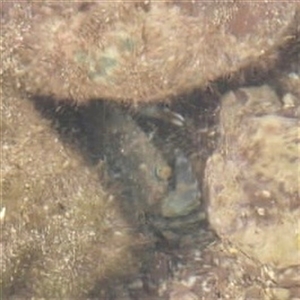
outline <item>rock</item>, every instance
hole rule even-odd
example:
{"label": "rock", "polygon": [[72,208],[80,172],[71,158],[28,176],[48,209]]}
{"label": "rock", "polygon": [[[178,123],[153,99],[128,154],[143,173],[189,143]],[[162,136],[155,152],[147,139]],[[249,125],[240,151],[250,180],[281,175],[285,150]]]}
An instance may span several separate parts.
{"label": "rock", "polygon": [[[299,294],[299,264],[297,257],[299,246],[299,183],[294,179],[299,177],[299,68],[297,64],[277,81],[283,88],[276,87],[276,93],[268,86],[244,88],[229,93],[222,99],[220,139],[218,149],[208,162],[205,178],[210,222],[220,237],[220,242],[202,223],[206,217],[195,198],[199,191],[191,165],[201,187],[204,159],[198,164],[203,150],[206,159],[213,147],[199,147],[197,133],[189,136],[197,146],[198,153],[191,159],[178,151],[174,170],[170,170],[167,160],[152,142],[152,136],[145,133],[131,117],[117,112],[112,119],[110,134],[106,135],[106,126],[96,110],[86,122],[87,131],[96,125],[91,138],[96,140],[93,155],[103,148],[101,134],[114,139],[106,150],[106,156],[117,166],[124,166],[130,189],[134,187],[135,205],[128,202],[129,215],[123,212],[123,203],[133,198],[121,196],[120,186],[107,187],[99,173],[78,155],[83,145],[68,147],[50,124],[38,114],[23,92],[28,92],[35,96],[50,96],[58,101],[67,100],[81,105],[104,96],[110,101],[138,104],[145,102],[170,101],[170,96],[182,94],[194,88],[204,88],[214,80],[247,76],[248,71],[266,72],[284,58],[287,48],[299,42],[298,3],[265,3],[180,1],[142,2],[101,2],[82,3],[57,1],[53,3],[28,1],[24,3],[4,2],[1,8],[2,49],[1,83],[5,89],[13,87],[13,92],[4,92],[2,104],[1,141],[3,146],[1,168],[2,206],[0,210],[1,235],[0,244],[1,283],[3,296],[8,299],[24,298],[121,299],[184,299],[257,298],[261,299],[294,298]],[[189,124],[187,116],[164,108],[163,112],[144,109],[144,115],[182,128]],[[158,246],[150,250],[157,257],[145,266],[139,255],[145,242],[143,234],[151,232]],[[136,213],[144,213],[146,223],[136,228]],[[185,192],[191,188],[192,202],[185,202]],[[155,219],[163,204],[165,218]],[[117,181],[119,174],[116,167],[111,174],[113,181]],[[196,121],[192,131],[201,130],[202,123]],[[169,179],[173,174],[176,184],[170,188]],[[149,209],[154,215],[148,218]],[[210,119],[205,117],[206,126]]]}
{"label": "rock", "polygon": [[191,291],[187,290],[189,289],[184,286],[185,285],[177,284],[177,287],[176,284],[174,289],[170,294],[170,300],[198,300],[200,299],[196,294]]}
{"label": "rock", "polygon": [[299,265],[299,220],[300,216],[299,195],[300,185],[297,179],[300,175],[298,166],[300,157],[299,146],[299,116],[288,117],[283,115],[284,109],[281,102],[275,92],[268,85],[257,87],[242,88],[228,93],[222,98],[220,118],[220,142],[217,150],[208,161],[206,170],[205,179],[209,220],[212,226],[223,240],[231,242],[234,246],[259,263],[272,266],[275,274],[281,270]]}
{"label": "rock", "polygon": [[280,300],[286,300],[291,299],[291,297],[290,293],[288,289],[280,288],[273,288],[275,289],[270,289],[269,291],[271,299]]}
{"label": "rock", "polygon": [[16,82],[16,86],[35,95],[51,96],[58,100],[67,99],[81,103],[85,103],[91,99],[104,98],[134,104],[144,102],[162,101],[168,97],[201,87],[206,87],[214,80],[225,77],[230,78],[240,71],[248,68],[257,72],[268,70],[276,63],[279,51],[287,45],[297,41],[297,23],[299,4],[295,3],[269,2],[260,3],[239,1],[232,2],[172,1],[150,2],[135,1],[82,3],[59,1],[51,3],[29,1],[25,3],[6,3],[2,9],[3,44],[3,56],[6,63],[3,67],[2,73],[7,80]]}
{"label": "rock", "polygon": [[120,279],[137,271],[139,260],[137,255],[140,248],[136,243],[143,244],[140,237],[132,230],[134,226],[123,213],[118,202],[123,200],[115,189],[107,189],[103,187],[103,181],[99,181],[98,173],[84,161],[76,151],[61,141],[56,131],[50,125],[48,121],[42,118],[29,100],[21,97],[13,91],[4,87],[1,105],[1,188],[1,234],[0,243],[1,255],[0,266],[2,271],[0,277],[2,297],[6,299],[42,298],[47,299],[86,299],[96,290],[101,294],[111,280]]}

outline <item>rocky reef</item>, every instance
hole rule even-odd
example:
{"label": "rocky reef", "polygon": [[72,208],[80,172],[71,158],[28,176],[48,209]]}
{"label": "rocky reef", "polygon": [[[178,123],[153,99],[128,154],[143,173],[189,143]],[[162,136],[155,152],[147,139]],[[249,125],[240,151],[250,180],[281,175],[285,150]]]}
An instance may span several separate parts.
{"label": "rocky reef", "polygon": [[[220,140],[217,151],[209,158],[206,169],[205,180],[208,202],[208,214],[210,223],[222,239],[261,265],[272,270],[274,282],[281,288],[295,288],[299,282],[299,220],[300,216],[299,201],[300,186],[299,181],[299,162],[300,158],[299,137],[300,132],[298,111],[299,99],[294,102],[288,104],[293,107],[294,114],[286,115],[285,95],[281,101],[273,89],[268,86],[264,86],[243,88],[227,93],[222,100],[220,118]],[[281,275],[289,272],[289,278],[282,282]]]}
{"label": "rocky reef", "polygon": [[299,3],[231,1],[123,1],[115,2],[37,1],[1,2],[1,117],[0,131],[1,145],[0,268],[1,296],[5,299],[30,299],[175,300],[230,299],[299,300],[299,237],[299,118],[300,110]]}
{"label": "rocky reef", "polygon": [[1,236],[0,244],[1,254],[1,298],[6,299],[30,299],[34,297],[48,299],[81,299],[93,296],[93,290],[109,286],[112,278],[119,279],[135,274],[139,264],[138,254],[146,240],[135,231],[135,222],[125,216],[119,203],[122,199],[115,188],[108,189],[103,186],[95,168],[89,167],[75,147],[63,143],[56,131],[47,120],[43,119],[29,100],[21,97],[12,90],[5,88],[1,105]]}
{"label": "rocky reef", "polygon": [[2,7],[2,25],[3,29],[2,44],[4,48],[3,58],[10,57],[2,70],[7,79],[16,82],[16,86],[35,95],[48,96],[84,103],[92,99],[103,98],[134,104],[143,102],[166,101],[168,97],[201,87],[207,88],[214,80],[221,78],[242,78],[246,76],[244,69],[250,70],[250,74],[264,73],[271,69],[278,61],[280,50],[297,39],[297,23],[299,7],[298,3],[266,2],[262,3],[238,1],[233,2],[171,1],[91,2],[85,3],[58,1],[52,3],[29,1],[28,2],[4,3]]}

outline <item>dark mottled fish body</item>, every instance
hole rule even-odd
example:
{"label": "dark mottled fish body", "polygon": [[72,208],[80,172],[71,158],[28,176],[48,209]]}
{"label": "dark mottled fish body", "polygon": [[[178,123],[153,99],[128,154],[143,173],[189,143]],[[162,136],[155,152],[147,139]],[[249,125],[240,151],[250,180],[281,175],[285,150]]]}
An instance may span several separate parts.
{"label": "dark mottled fish body", "polygon": [[139,127],[129,114],[127,114],[118,109],[113,110],[106,122],[107,138],[105,142],[106,146],[106,155],[108,162],[114,170],[115,176],[119,177],[122,182],[126,187],[134,201],[136,201],[139,207],[148,208],[156,206],[167,195],[168,191],[169,179],[171,175],[171,168],[163,157],[161,153],[153,144],[150,137]]}

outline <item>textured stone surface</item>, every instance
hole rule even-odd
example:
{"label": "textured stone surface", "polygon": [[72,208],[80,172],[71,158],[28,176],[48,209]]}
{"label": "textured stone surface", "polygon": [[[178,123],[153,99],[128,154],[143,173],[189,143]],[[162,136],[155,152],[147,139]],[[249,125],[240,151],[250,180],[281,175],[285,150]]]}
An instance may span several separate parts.
{"label": "textured stone surface", "polygon": [[299,195],[300,186],[299,181],[299,136],[300,132],[299,123],[299,116],[295,115],[288,117],[282,115],[284,111],[282,104],[273,90],[267,86],[243,88],[227,93],[222,100],[220,122],[221,139],[218,149],[208,162],[206,172],[206,183],[208,195],[208,212],[211,225],[224,240],[228,240],[248,255],[261,263],[270,265],[280,269],[291,267],[299,264],[299,220],[300,216]]}
{"label": "textured stone surface", "polygon": [[78,152],[61,141],[57,133],[46,120],[41,117],[29,100],[18,96],[11,90],[5,89],[1,104],[1,207],[0,268],[1,298],[6,299],[30,299],[34,298],[53,299],[83,299],[96,288],[99,292],[107,286],[110,279],[128,276],[137,270],[138,260],[135,244],[141,241],[132,229],[135,225],[123,215],[117,194],[112,197],[111,192],[103,188],[95,171],[87,165]]}
{"label": "textured stone surface", "polygon": [[[208,206],[211,223],[221,240],[202,224],[206,214],[200,211],[178,218],[150,219],[144,211],[153,199],[164,199],[167,183],[169,173],[165,159],[152,143],[155,132],[148,135],[131,119],[124,115],[114,120],[112,126],[125,139],[121,142],[116,132],[115,144],[120,146],[120,153],[112,153],[112,159],[125,165],[128,172],[135,166],[135,173],[127,174],[135,180],[137,207],[130,202],[131,198],[121,195],[121,186],[106,187],[107,178],[103,178],[81,157],[82,145],[63,143],[64,138],[77,130],[78,125],[65,135],[61,123],[53,127],[35,111],[27,96],[20,96],[20,91],[29,90],[35,95],[51,95],[60,101],[63,97],[83,104],[92,97],[108,97],[113,100],[138,103],[184,92],[193,87],[201,87],[220,77],[231,78],[242,69],[259,70],[273,69],[280,48],[296,41],[297,19],[293,19],[297,3],[218,2],[194,1],[116,3],[34,2],[20,3],[2,2],[1,27],[1,85],[6,89],[1,100],[1,197],[0,218],[2,233],[0,241],[0,258],[2,294],[5,299],[54,298],[117,300],[146,299],[150,300],[181,299],[297,299],[300,291],[300,267],[296,260],[299,247],[299,185],[298,179],[299,151],[299,60],[295,59],[291,67],[281,70],[293,55],[281,53],[281,61],[275,72],[276,77],[268,78],[274,89],[267,86],[239,89],[226,95],[222,100],[221,121],[221,138],[218,150],[209,161],[206,176],[211,201]],[[181,139],[176,130],[189,124],[189,118],[202,112],[202,117],[193,119],[190,130],[183,131],[192,142],[182,146],[189,159],[184,168],[172,169],[178,180],[171,193],[180,214],[186,208],[182,191],[186,185],[193,182],[189,166],[193,166],[200,188],[205,160],[215,146],[215,114],[206,107],[215,96],[209,97],[208,91],[192,101],[189,97],[182,97],[182,109],[175,115],[147,108],[139,113],[163,121],[162,128],[171,123],[177,126],[172,134],[174,138]],[[84,138],[96,141],[91,153],[97,155],[106,126],[97,111],[83,122],[86,130]],[[73,116],[69,106],[64,122]],[[94,136],[89,132],[92,127],[98,132]],[[125,201],[129,211],[128,215],[123,209]],[[205,140],[212,132],[211,143]],[[118,178],[111,175],[110,184]],[[59,102],[55,111],[63,109]],[[122,158],[122,148],[127,153]],[[182,122],[181,113],[187,122]]]}
{"label": "textured stone surface", "polygon": [[279,48],[296,39],[297,22],[295,14],[300,5],[296,3],[270,2],[263,3],[238,1],[226,3],[199,1],[150,2],[146,4],[141,1],[128,2],[68,3],[61,1],[54,3],[28,1],[28,3],[4,3],[2,10],[4,57],[12,57],[3,69],[5,76],[10,80],[17,81],[16,85],[36,95],[51,95],[58,99],[70,99],[82,103],[94,98],[106,98],[133,103],[155,101],[199,87],[206,87],[212,81],[221,77],[231,78],[238,71],[248,67],[257,71],[269,69],[277,59]]}

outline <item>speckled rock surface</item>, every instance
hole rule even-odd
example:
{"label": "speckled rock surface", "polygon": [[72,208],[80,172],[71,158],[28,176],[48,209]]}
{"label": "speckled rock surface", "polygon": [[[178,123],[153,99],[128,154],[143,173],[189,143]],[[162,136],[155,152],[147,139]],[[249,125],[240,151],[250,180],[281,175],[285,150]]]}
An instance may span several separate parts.
{"label": "speckled rock surface", "polygon": [[[300,157],[299,139],[300,131],[297,110],[297,102],[293,103],[294,114],[286,114],[284,103],[284,95],[282,101],[272,88],[265,86],[242,88],[228,93],[222,98],[220,118],[220,142],[217,150],[208,161],[205,177],[208,201],[208,213],[210,222],[212,226],[224,241],[229,241],[238,249],[259,263],[270,266],[280,273],[288,269],[294,269],[294,276],[299,268],[300,204],[299,199],[300,183],[299,163]],[[296,285],[295,277],[291,281],[290,286]]]}
{"label": "speckled rock surface", "polygon": [[[132,220],[127,219],[122,212],[117,195],[113,195],[100,184],[97,172],[86,164],[79,152],[62,141],[50,122],[42,118],[29,100],[18,96],[11,90],[4,88],[1,106],[1,203],[0,212],[1,234],[0,241],[1,299],[84,299],[95,289],[107,288],[110,278],[120,278],[136,272],[138,264],[135,243],[142,240],[134,233]],[[100,290],[97,295],[102,295]]]}
{"label": "speckled rock surface", "polygon": [[[300,292],[299,239],[299,145],[300,83],[299,52],[299,21],[294,16],[299,4],[268,1],[263,2],[149,1],[81,3],[73,1],[35,1],[19,2],[1,2],[1,59],[0,82],[2,86],[0,131],[1,145],[0,268],[3,300],[23,299],[176,300],[214,300],[229,299],[298,300]],[[160,99],[169,105],[140,105]],[[104,117],[109,107],[117,107],[108,120]],[[215,149],[214,155],[208,161],[203,191],[203,177],[206,161]],[[135,107],[111,102],[140,103]],[[253,83],[269,85],[239,88]],[[195,87],[201,87],[191,93],[186,91]],[[206,203],[211,227],[207,222]],[[247,78],[248,71],[256,78]],[[32,92],[30,99],[24,91]],[[235,87],[235,91],[222,95]],[[220,132],[216,130],[220,120]]]}
{"label": "speckled rock surface", "polygon": [[55,3],[29,1],[25,3],[4,3],[2,11],[4,57],[12,57],[3,69],[5,76],[11,80],[16,81],[17,86],[34,94],[53,96],[57,99],[68,99],[83,103],[95,98],[107,98],[132,103],[155,101],[199,87],[205,87],[219,77],[231,77],[240,70],[248,67],[258,71],[268,69],[276,62],[279,48],[296,39],[296,12],[299,8],[299,4],[268,1],[263,3],[239,1],[225,3],[221,1],[159,1],[135,1],[78,3],[59,1]]}

